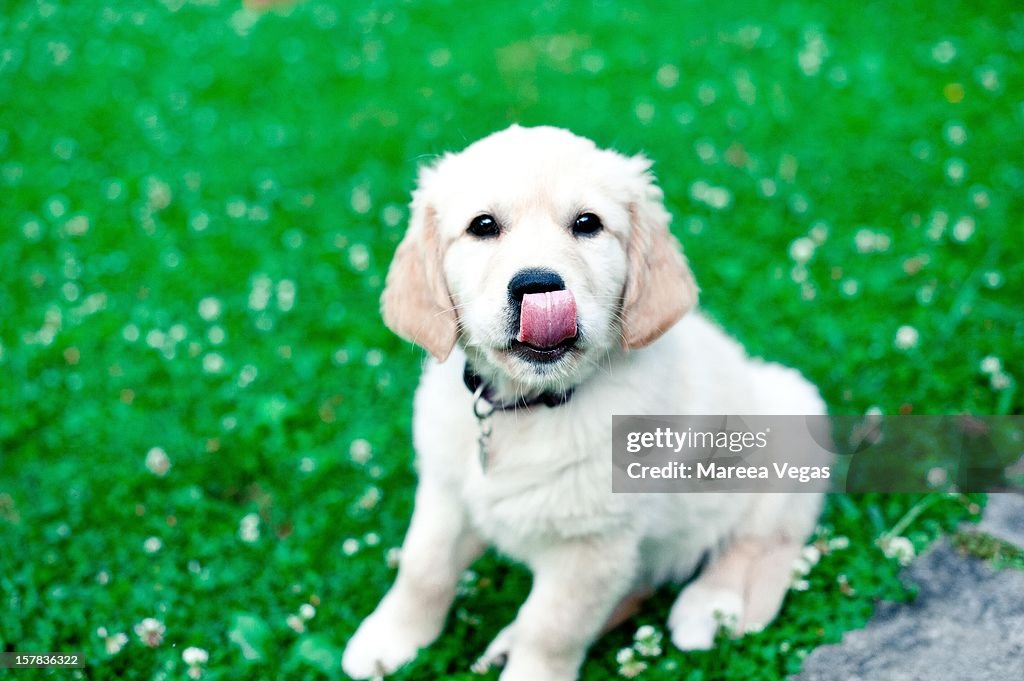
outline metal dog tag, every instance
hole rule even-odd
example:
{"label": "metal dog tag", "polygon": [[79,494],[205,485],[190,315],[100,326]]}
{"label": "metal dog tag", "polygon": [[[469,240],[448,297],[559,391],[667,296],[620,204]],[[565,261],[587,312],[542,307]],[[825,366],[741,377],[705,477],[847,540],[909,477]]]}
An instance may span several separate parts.
{"label": "metal dog tag", "polygon": [[482,472],[486,474],[489,455],[488,448],[492,431],[492,426],[490,422],[490,418],[496,408],[483,397],[484,384],[481,384],[474,393],[473,400],[473,411],[478,423],[479,432],[478,437],[479,459]]}

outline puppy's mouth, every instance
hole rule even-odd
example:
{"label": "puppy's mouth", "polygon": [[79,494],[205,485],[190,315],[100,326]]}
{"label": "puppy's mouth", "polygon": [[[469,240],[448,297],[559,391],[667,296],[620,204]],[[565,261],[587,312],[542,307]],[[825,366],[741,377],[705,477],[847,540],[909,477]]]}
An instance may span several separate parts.
{"label": "puppy's mouth", "polygon": [[511,353],[522,359],[536,363],[554,363],[570,352],[576,345],[579,339],[578,334],[549,347],[540,347],[517,340],[512,341],[509,349]]}
{"label": "puppy's mouth", "polygon": [[519,325],[518,332],[510,345],[511,352],[521,358],[532,362],[543,363],[555,362],[567,354],[579,342],[579,333],[575,298],[570,291],[563,289],[522,295],[519,312]]}

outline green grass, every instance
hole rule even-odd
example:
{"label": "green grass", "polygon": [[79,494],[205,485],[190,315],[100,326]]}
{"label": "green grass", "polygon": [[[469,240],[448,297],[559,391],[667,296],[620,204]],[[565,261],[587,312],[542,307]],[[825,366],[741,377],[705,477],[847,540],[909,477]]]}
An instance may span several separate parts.
{"label": "green grass", "polygon": [[1017,569],[1024,570],[1024,549],[1006,541],[978,531],[960,531],[952,536],[953,545],[963,554],[989,561],[996,568],[1012,567]]}
{"label": "green grass", "polygon": [[[92,678],[185,678],[184,647],[208,649],[205,678],[334,678],[344,642],[394,578],[385,554],[400,543],[411,508],[410,398],[422,354],[394,338],[378,320],[377,302],[388,260],[403,229],[416,164],[512,123],[562,125],[622,151],[652,156],[709,312],[756,353],[798,367],[820,386],[834,412],[1021,413],[1024,271],[1018,252],[1024,217],[1024,16],[1014,3],[707,2],[521,4],[498,13],[486,2],[329,3],[318,0],[264,15],[239,11],[235,2],[7,2],[0,13],[0,516],[0,650],[84,650]],[[877,598],[908,598],[912,591],[875,544],[921,497],[832,497],[821,525],[851,544],[825,556],[809,577],[811,589],[792,593],[776,626],[698,655],[665,648],[641,679],[779,678],[798,669],[806,651],[866,622]],[[474,678],[464,670],[524,599],[530,579],[522,568],[490,555],[476,567],[443,637],[398,678]],[[643,622],[663,629],[670,593],[596,645],[582,675],[595,681],[617,673],[616,655]],[[906,532],[918,549],[971,514],[971,499],[944,498],[928,505]],[[164,643],[147,649],[131,631],[146,616],[166,624]],[[162,478],[143,463],[154,446],[165,450],[173,466]],[[99,627],[132,639],[118,654],[106,654]],[[311,601],[317,612],[298,634],[286,620]],[[250,513],[259,517],[259,539],[242,542],[239,523]],[[728,206],[710,206],[699,182],[728,190]],[[916,331],[917,343],[895,343],[904,325]]]}

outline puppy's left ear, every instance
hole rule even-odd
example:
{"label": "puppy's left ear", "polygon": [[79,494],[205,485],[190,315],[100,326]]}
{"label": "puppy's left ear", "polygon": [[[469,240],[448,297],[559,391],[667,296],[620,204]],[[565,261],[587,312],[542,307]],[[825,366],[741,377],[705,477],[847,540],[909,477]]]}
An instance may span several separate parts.
{"label": "puppy's left ear", "polygon": [[663,192],[656,184],[649,170],[651,162],[641,155],[628,159],[637,190],[630,203],[631,231],[628,246],[628,275],[623,297],[622,320],[622,344],[625,349],[641,348],[655,341],[696,305],[698,290],[679,243],[669,230],[670,215],[663,205]]}
{"label": "puppy's left ear", "polygon": [[399,336],[424,348],[440,362],[445,361],[453,349],[457,334],[457,316],[444,277],[442,263],[442,250],[438,233],[436,212],[426,197],[426,186],[431,170],[423,169],[420,175],[420,186],[414,194],[409,228],[397,249],[386,278],[385,288],[381,298],[381,311],[386,325]]}

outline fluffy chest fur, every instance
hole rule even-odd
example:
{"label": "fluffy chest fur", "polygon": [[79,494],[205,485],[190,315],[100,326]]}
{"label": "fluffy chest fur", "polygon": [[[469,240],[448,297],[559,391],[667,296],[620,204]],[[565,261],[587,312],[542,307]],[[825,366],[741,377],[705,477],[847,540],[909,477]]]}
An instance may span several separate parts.
{"label": "fluffy chest fur", "polygon": [[[495,413],[491,419],[493,429],[485,472],[479,463],[478,423],[472,412],[472,398],[460,379],[465,357],[456,352],[445,364],[429,363],[417,392],[414,431],[420,475],[442,480],[449,493],[461,499],[471,523],[484,538],[512,557],[528,562],[534,550],[558,540],[615,533],[637,535],[651,554],[651,573],[662,573],[655,555],[669,552],[673,565],[692,563],[706,547],[712,547],[730,532],[737,516],[746,508],[744,496],[736,495],[724,508],[719,494],[646,494],[638,496],[612,493],[611,432],[613,414],[704,413],[754,413],[761,410],[753,390],[740,392],[747,404],[737,404],[734,390],[727,397],[719,394],[721,384],[735,386],[751,363],[715,326],[696,313],[680,325],[688,328],[667,334],[650,349],[621,356],[580,386],[566,405]],[[711,338],[721,345],[716,362],[690,362],[691,344],[707,342]]]}

